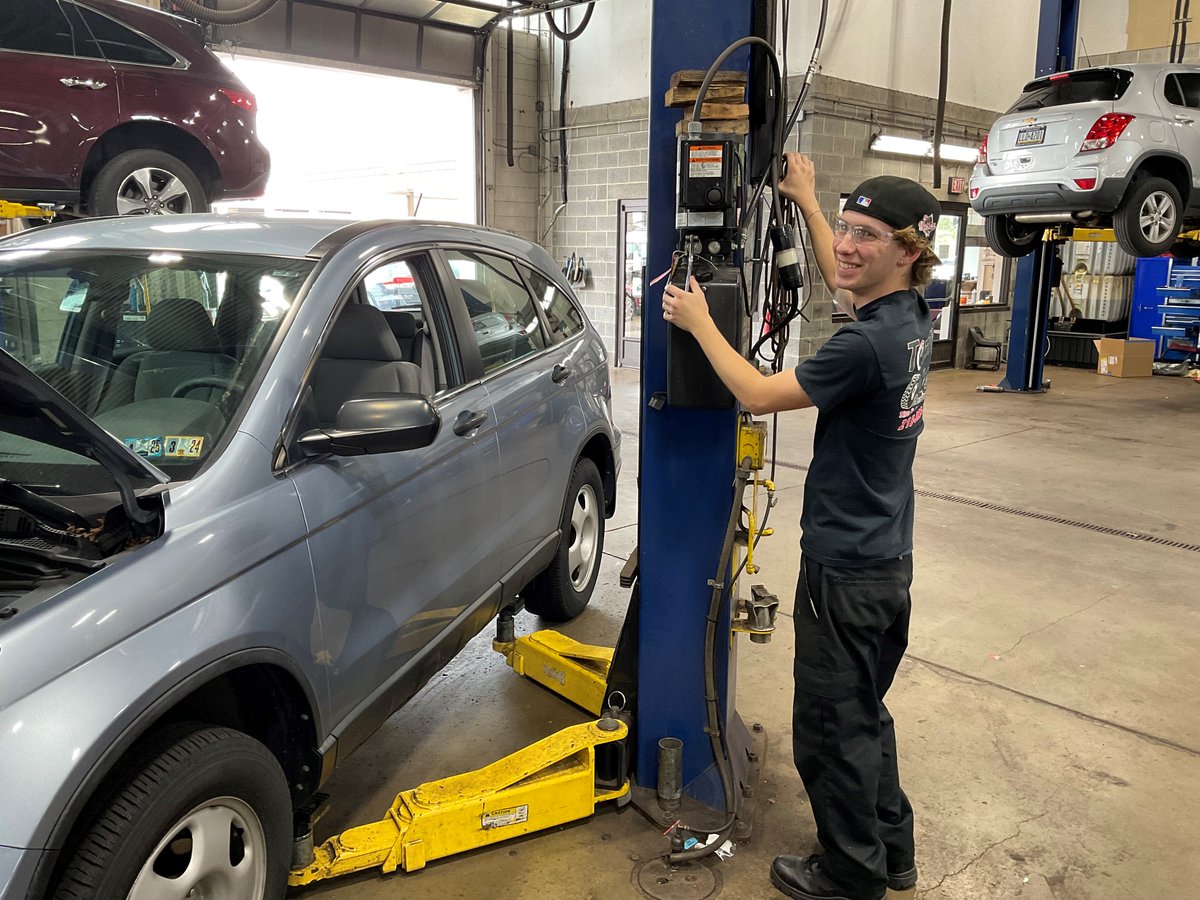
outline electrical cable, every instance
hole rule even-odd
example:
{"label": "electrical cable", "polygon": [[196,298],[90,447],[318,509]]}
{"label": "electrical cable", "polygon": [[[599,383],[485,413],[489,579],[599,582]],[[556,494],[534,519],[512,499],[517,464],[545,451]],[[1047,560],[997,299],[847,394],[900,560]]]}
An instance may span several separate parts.
{"label": "electrical cable", "polygon": [[237,9],[225,10],[212,9],[195,0],[170,0],[171,5],[180,12],[205,24],[228,26],[245,24],[262,16],[276,4],[279,0],[257,0]]}
{"label": "electrical cable", "polygon": [[562,192],[562,201],[565,205],[568,201],[568,165],[566,119],[566,109],[567,89],[569,73],[570,41],[564,41],[563,48],[560,82],[559,124],[561,129],[559,133],[560,155],[560,176]]}

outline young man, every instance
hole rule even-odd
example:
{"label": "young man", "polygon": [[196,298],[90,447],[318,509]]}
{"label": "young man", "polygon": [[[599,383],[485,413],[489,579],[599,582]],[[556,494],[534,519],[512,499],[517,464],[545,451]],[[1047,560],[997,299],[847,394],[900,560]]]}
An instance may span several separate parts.
{"label": "young man", "polygon": [[757,415],[816,406],[818,413],[812,461],[806,481],[802,518],[801,565],[794,611],[796,646],[794,665],[793,744],[796,765],[810,799],[823,854],[806,857],[780,855],[772,864],[771,881],[784,894],[802,900],[881,900],[888,886],[901,891],[916,883],[912,810],[899,784],[893,721],[883,701],[907,645],[912,569],[913,492],[912,467],[919,433],[932,344],[930,309],[917,289],[927,283],[937,259],[929,247],[940,211],[938,201],[915,181],[888,176],[869,179],[852,191],[831,233],[816,203],[810,162],[791,153],[781,193],[798,203],[809,226],[819,265],[829,287],[847,291],[858,320],[842,328],[811,358],[792,370],[765,377],[727,343],[712,321],[701,287],[693,278],[687,290],[670,284],[663,294],[665,320],[693,334],[722,380],[745,408]]}

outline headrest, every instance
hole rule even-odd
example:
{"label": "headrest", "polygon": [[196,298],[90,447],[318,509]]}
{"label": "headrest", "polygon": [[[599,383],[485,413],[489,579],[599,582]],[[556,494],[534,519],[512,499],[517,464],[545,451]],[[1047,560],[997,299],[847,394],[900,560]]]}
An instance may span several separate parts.
{"label": "headrest", "polygon": [[418,328],[418,324],[416,318],[412,313],[392,311],[384,314],[388,317],[388,322],[394,335],[398,338],[410,339],[416,335]]}
{"label": "headrest", "polygon": [[325,359],[363,360],[393,362],[403,359],[397,340],[389,328],[383,312],[368,304],[349,304],[343,308],[334,325],[328,341],[321,355]]}
{"label": "headrest", "polygon": [[157,351],[215,352],[220,348],[216,332],[208,313],[199,301],[187,298],[163,298],[153,302],[146,326],[146,339],[151,348]]}

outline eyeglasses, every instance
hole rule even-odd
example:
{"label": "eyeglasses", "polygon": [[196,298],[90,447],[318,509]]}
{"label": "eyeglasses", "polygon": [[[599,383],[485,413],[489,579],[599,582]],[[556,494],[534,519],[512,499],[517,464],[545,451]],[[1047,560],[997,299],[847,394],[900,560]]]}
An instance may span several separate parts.
{"label": "eyeglasses", "polygon": [[859,246],[867,245],[879,241],[886,241],[892,239],[893,231],[882,235],[862,226],[852,226],[844,220],[838,219],[833,226],[833,231],[836,241],[839,241],[847,235],[849,235],[854,245]]}

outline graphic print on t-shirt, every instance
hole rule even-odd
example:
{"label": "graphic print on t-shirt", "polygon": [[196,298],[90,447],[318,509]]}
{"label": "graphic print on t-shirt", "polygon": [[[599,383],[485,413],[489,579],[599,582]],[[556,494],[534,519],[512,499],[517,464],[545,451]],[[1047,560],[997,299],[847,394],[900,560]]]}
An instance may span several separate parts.
{"label": "graphic print on t-shirt", "polygon": [[904,431],[919,423],[923,415],[923,403],[926,392],[933,345],[933,334],[932,329],[926,338],[908,342],[907,347],[910,353],[909,372],[913,374],[900,402],[898,431]]}

